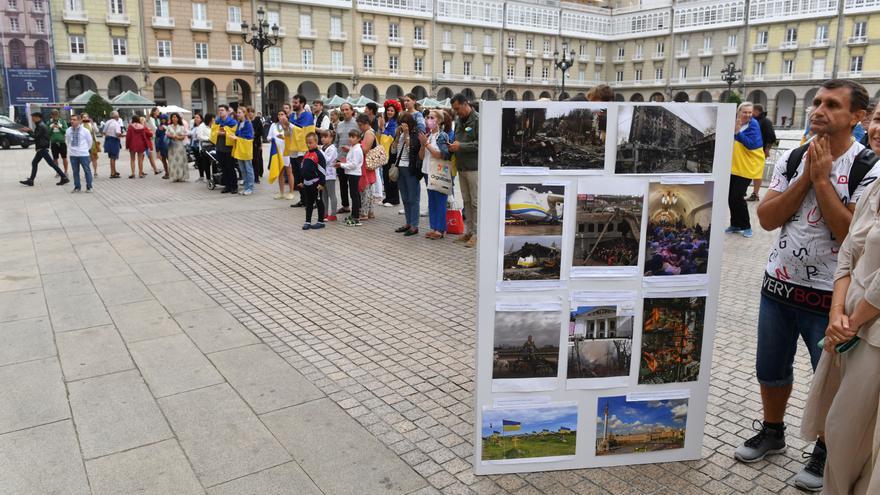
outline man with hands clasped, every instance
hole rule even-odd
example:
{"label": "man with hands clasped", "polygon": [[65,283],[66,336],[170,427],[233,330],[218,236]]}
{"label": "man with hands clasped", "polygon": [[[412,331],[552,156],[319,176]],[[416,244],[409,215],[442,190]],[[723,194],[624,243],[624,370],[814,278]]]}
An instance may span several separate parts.
{"label": "man with hands clasped", "polygon": [[[852,128],[863,119],[869,96],[862,86],[849,80],[829,80],[822,84],[814,99],[810,125],[816,137],[805,146],[785,152],[776,165],[770,187],[757,209],[760,225],[767,230],[781,229],[771,250],[762,285],[759,315],[756,366],[764,417],[757,434],[735,450],[734,457],[741,462],[758,462],[768,455],[781,453],[786,450],[784,416],[793,381],[793,364],[799,336],[805,342],[815,371],[821,355],[820,340],[825,336],[832,304],[832,292],[840,245],[848,233],[855,206],[866,187],[877,179],[880,171],[865,155],[863,146],[851,139]],[[823,439],[819,438],[805,467],[794,477],[794,484],[803,490],[818,491],[822,490],[826,451]]]}

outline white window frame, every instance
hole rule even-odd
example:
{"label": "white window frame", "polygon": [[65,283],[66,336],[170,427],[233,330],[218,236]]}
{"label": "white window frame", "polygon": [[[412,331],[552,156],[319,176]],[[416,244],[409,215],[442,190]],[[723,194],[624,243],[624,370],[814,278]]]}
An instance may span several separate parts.
{"label": "white window frame", "polygon": [[268,65],[271,67],[281,67],[283,58],[281,47],[275,46],[271,47],[267,50],[268,56]]}
{"label": "white window frame", "polygon": [[766,62],[764,61],[755,61],[754,64],[754,75],[762,76],[766,74]]}
{"label": "white window frame", "polygon": [[68,43],[69,49],[71,54],[84,55],[86,52],[86,41],[85,36],[81,35],[69,35]]}
{"label": "white window frame", "polygon": [[624,81],[624,72],[621,70],[617,71],[616,72],[616,77],[615,81],[619,83]]}
{"label": "white window frame", "polygon": [[363,64],[363,68],[364,72],[372,73],[374,70],[374,55],[365,53],[362,58]]}
{"label": "white window frame", "polygon": [[422,74],[424,70],[424,59],[421,57],[418,57],[414,58],[414,72],[417,74]]}
{"label": "white window frame", "polygon": [[853,24],[853,37],[867,37],[867,21],[858,21]]}
{"label": "white window frame", "polygon": [[654,78],[656,80],[660,80],[664,79],[663,68],[662,66],[658,67],[655,67],[655,71]]}
{"label": "white window frame", "polygon": [[241,44],[230,44],[230,60],[234,61],[239,62],[243,61],[243,48]]}
{"label": "white window frame", "polygon": [[227,18],[228,22],[232,24],[239,25],[242,23],[241,10],[240,6],[228,6],[227,13]]}
{"label": "white window frame", "polygon": [[785,75],[790,75],[794,73],[795,63],[795,59],[783,59],[782,68],[782,73]]}
{"label": "white window frame", "polygon": [[424,41],[424,27],[422,26],[414,26],[414,40],[423,41]]}
{"label": "white window frame", "polygon": [[400,60],[399,56],[395,55],[389,55],[389,73],[399,73],[400,69]]}
{"label": "white window frame", "polygon": [[861,73],[864,68],[864,57],[861,55],[851,56],[850,67],[850,73]]}
{"label": "white window frame", "polygon": [[194,47],[195,57],[196,60],[209,60],[209,48],[207,42],[196,42]]}
{"label": "white window frame", "polygon": [[[312,18],[311,14],[300,14],[299,19],[299,28],[301,32],[306,33],[310,33],[312,30]],[[270,25],[272,24],[270,20]]]}
{"label": "white window frame", "polygon": [[158,17],[169,17],[170,12],[169,7],[169,0],[154,0],[154,4],[155,14]]}
{"label": "white window frame", "polygon": [[493,72],[492,69],[492,63],[490,62],[484,62],[484,77],[491,77]]}
{"label": "white window frame", "polygon": [[343,31],[343,24],[341,16],[330,16],[330,33],[331,37],[335,36],[339,36]]}
{"label": "white window frame", "polygon": [[710,64],[703,64],[702,66],[701,75],[702,73],[702,78],[707,79],[711,77],[711,72],[712,65]]}
{"label": "white window frame", "polygon": [[515,65],[509,64],[508,64],[506,68],[506,75],[508,79],[512,79],[515,77],[516,67]]}
{"label": "white window frame", "polygon": [[445,75],[450,75],[452,72],[452,61],[448,59],[444,59],[442,62],[442,73]]}
{"label": "white window frame", "polygon": [[127,56],[127,38],[123,37],[111,37],[111,52],[113,56]]}
{"label": "white window frame", "polygon": [[331,67],[337,69],[341,68],[344,64],[344,52],[340,50],[332,50],[331,53]]}
{"label": "white window frame", "polygon": [[201,2],[192,2],[192,16],[193,20],[200,21],[208,21],[208,7],[207,3]]}
{"label": "white window frame", "polygon": [[362,34],[365,36],[373,36],[374,34],[374,28],[373,30],[374,25],[372,20],[363,20],[362,23]]}
{"label": "white window frame", "polygon": [[643,72],[641,68],[636,68],[638,69],[634,69],[634,80],[637,81],[642,81],[642,72]]}
{"label": "white window frame", "polygon": [[110,14],[119,15],[125,14],[125,0],[109,0],[108,10]]}
{"label": "white window frame", "polygon": [[785,37],[784,41],[792,43],[797,41],[798,35],[798,31],[797,27],[786,27]]}
{"label": "white window frame", "polygon": [[314,51],[311,49],[301,49],[301,63],[304,70],[312,70],[314,67]]}

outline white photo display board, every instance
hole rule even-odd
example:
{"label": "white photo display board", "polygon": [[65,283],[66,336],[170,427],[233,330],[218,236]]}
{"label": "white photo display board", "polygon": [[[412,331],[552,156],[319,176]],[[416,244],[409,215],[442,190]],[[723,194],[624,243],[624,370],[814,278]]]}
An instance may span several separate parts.
{"label": "white photo display board", "polygon": [[727,199],[736,110],[732,104],[662,103],[517,102],[481,102],[479,164],[478,323],[475,428],[475,473],[492,474],[692,460],[701,456],[718,300],[724,231],[728,218]]}

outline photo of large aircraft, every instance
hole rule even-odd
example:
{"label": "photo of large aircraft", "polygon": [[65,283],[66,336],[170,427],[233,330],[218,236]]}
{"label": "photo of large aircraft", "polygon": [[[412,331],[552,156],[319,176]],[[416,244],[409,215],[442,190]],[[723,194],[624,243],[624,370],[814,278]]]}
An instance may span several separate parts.
{"label": "photo of large aircraft", "polygon": [[507,197],[506,210],[506,218],[529,222],[547,223],[558,222],[561,217],[562,206],[564,201],[564,194],[551,192],[539,192],[527,186],[521,185]]}

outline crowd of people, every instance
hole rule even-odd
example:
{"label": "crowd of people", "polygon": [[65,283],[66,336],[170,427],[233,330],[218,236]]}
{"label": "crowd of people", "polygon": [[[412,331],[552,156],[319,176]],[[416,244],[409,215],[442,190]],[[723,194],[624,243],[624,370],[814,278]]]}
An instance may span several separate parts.
{"label": "crowd of people", "polygon": [[648,253],[646,254],[645,271],[645,276],[668,275],[685,275],[706,273],[710,232],[710,229],[704,229],[699,223],[693,227],[687,227],[683,222],[679,221],[675,223],[665,222],[649,222],[647,228],[647,239]]}
{"label": "crowd of people", "polygon": [[[251,107],[219,105],[215,114],[195,114],[189,123],[177,113],[167,114],[155,107],[146,115],[133,114],[126,125],[115,110],[100,127],[84,113],[71,115],[68,123],[54,109],[47,125],[39,112],[32,115],[37,152],[32,163],[31,176],[20,183],[33,187],[39,162],[44,161],[57,172],[60,186],[69,182],[68,158],[73,168],[74,192],[81,192],[81,173],[85,176],[86,192],[92,192],[103,135],[103,150],[109,159],[111,180],[122,177],[116,166],[124,149],[128,151],[131,179],[147,178],[143,162],[147,162],[153,174],[176,183],[189,181],[189,163],[194,160],[200,181],[208,180],[223,186],[220,193],[250,196],[267,171],[269,182],[278,182],[277,200],[298,200],[292,207],[306,207],[304,230],[323,228],[344,213],[346,226],[359,226],[375,217],[378,203],[390,208],[401,204],[404,223],[397,231],[407,237],[420,234],[421,198],[426,192],[430,229],[424,237],[439,240],[447,234],[447,208],[456,180],[460,184],[466,231],[456,241],[472,248],[476,243],[478,114],[461,94],[452,98],[452,109],[422,109],[412,93],[397,99],[386,100],[381,108],[371,101],[359,113],[349,102],[327,112],[321,99],[309,103],[303,95],[297,95],[268,121]],[[268,167],[264,167],[264,140],[269,142]]]}

